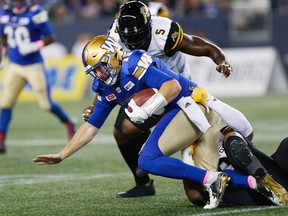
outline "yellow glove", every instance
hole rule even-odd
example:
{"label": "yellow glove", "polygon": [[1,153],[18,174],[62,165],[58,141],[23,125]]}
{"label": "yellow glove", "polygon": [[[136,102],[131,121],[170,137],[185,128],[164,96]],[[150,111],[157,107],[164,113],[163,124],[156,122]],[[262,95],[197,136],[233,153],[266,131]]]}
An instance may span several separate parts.
{"label": "yellow glove", "polygon": [[205,89],[201,87],[191,87],[190,89],[192,92],[191,96],[196,103],[199,103],[205,106],[205,101],[207,98],[207,93]]}

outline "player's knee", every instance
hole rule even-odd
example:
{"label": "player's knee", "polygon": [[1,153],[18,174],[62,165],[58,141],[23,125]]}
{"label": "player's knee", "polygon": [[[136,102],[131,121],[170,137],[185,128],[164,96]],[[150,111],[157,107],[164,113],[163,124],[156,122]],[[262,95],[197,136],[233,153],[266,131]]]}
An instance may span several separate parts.
{"label": "player's knee", "polygon": [[116,128],[114,128],[113,135],[116,141],[119,146],[123,145],[127,145],[131,142],[130,141],[127,136],[124,136],[126,135],[122,133],[122,131]]}
{"label": "player's knee", "polygon": [[123,119],[125,120],[122,123],[122,134],[129,138],[130,139],[135,139],[140,136],[141,136],[143,130],[142,130],[138,128],[128,120],[127,119]]}
{"label": "player's knee", "polygon": [[39,102],[39,105],[40,109],[46,112],[49,112],[51,109],[51,107],[49,103],[43,102]]}
{"label": "player's knee", "polygon": [[3,97],[0,104],[0,108],[3,109],[8,109],[12,108],[13,104],[14,106],[15,101],[9,100],[4,100],[4,99]]}

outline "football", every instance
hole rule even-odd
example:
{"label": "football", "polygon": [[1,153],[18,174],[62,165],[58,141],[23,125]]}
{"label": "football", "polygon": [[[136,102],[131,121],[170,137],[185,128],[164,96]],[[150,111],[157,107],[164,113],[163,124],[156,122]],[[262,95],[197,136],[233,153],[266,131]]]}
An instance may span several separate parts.
{"label": "football", "polygon": [[[134,94],[132,97],[137,105],[141,107],[142,105],[156,93],[157,93],[157,89],[152,88],[148,88],[143,90],[142,90]],[[131,112],[132,112],[132,108],[128,106],[128,111]]]}

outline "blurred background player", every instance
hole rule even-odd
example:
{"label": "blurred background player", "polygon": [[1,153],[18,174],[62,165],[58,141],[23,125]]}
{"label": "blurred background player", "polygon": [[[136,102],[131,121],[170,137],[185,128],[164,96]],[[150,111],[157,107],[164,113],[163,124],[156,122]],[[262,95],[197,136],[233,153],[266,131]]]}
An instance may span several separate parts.
{"label": "blurred background player", "polygon": [[[150,54],[160,58],[166,62],[173,71],[183,75],[190,79],[190,71],[186,61],[186,57],[184,53],[197,56],[206,56],[210,58],[215,62],[217,71],[227,77],[231,74],[232,69],[224,54],[220,48],[206,41],[199,37],[185,34],[179,24],[171,19],[155,16],[151,16],[148,8],[141,1],[130,1],[120,6],[119,16],[113,24],[108,34],[117,40],[122,44],[124,49],[128,50],[141,49],[145,50]],[[147,196],[155,194],[155,189],[152,181],[148,175],[137,168],[138,153],[150,134],[150,127],[153,125],[145,124],[135,126],[129,121],[124,119],[128,117],[121,108],[114,126],[114,135],[119,149],[122,155],[133,174],[136,184],[134,188],[125,192],[121,192],[116,195],[119,197],[128,197]],[[210,96],[206,102],[223,118],[225,122],[239,131],[251,140],[253,136],[253,128],[243,114],[212,96]],[[93,105],[84,110],[84,119],[86,111],[88,115],[93,111]],[[136,28],[137,32],[133,32]]]}
{"label": "blurred background player", "polygon": [[60,106],[52,101],[44,64],[43,59],[40,53],[40,49],[54,41],[53,31],[48,18],[47,13],[40,5],[33,5],[27,0],[12,0],[7,2],[1,10],[1,30],[0,35],[1,39],[2,49],[7,50],[9,62],[5,68],[5,75],[3,83],[3,96],[1,100],[0,123],[0,152],[3,153],[6,151],[5,145],[5,141],[12,117],[12,111],[18,96],[28,81],[36,95],[39,105],[43,110],[52,112],[65,126],[67,130],[70,139],[75,133],[75,126]]}

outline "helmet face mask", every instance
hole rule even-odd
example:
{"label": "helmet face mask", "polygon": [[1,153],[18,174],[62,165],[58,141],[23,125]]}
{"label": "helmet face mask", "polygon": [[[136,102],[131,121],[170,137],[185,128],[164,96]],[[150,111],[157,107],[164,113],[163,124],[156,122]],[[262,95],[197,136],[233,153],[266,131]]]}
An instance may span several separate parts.
{"label": "helmet face mask", "polygon": [[117,80],[118,72],[116,68],[112,67],[109,63],[109,56],[107,55],[103,55],[99,62],[93,66],[87,65],[85,73],[88,74],[89,74],[96,79],[97,79],[105,83],[106,85],[111,86],[115,84]]}
{"label": "helmet face mask", "polygon": [[110,37],[106,35],[102,35],[94,38],[86,44],[83,50],[82,55],[82,59],[85,69],[85,73],[90,75],[109,86],[113,86],[116,82],[121,69],[122,60],[123,54],[123,50],[120,44],[116,42]]}
{"label": "helmet face mask", "polygon": [[146,5],[139,1],[131,1],[122,5],[120,8],[118,20],[116,24],[116,28],[120,37],[121,41],[125,44],[125,46],[131,50],[136,49],[147,49],[150,43],[151,37],[151,15],[149,10]]}
{"label": "helmet face mask", "polygon": [[10,8],[13,13],[13,14],[17,15],[21,14],[26,11],[29,6],[31,5],[31,1],[29,0],[9,0],[5,1],[7,2]]}

